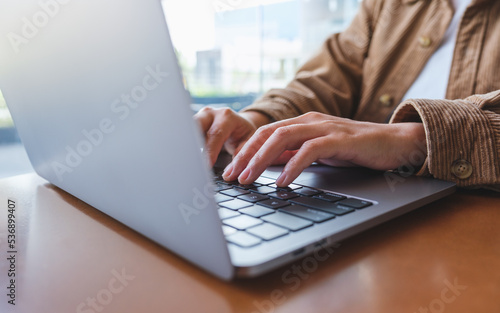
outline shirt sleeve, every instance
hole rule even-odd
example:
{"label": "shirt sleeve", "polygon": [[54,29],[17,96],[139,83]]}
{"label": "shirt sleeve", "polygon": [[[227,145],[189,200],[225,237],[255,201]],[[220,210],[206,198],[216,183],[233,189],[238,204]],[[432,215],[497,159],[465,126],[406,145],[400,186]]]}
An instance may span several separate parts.
{"label": "shirt sleeve", "polygon": [[285,89],[272,89],[261,98],[242,111],[256,111],[266,115],[275,121],[294,117],[312,111],[343,117],[352,117],[357,109],[362,81],[363,65],[367,55],[373,27],[373,18],[378,12],[381,1],[367,0],[362,3],[359,11],[351,24],[344,32],[332,35],[323,45],[318,54],[308,61],[298,72],[294,80]]}
{"label": "shirt sleeve", "polygon": [[500,191],[500,90],[494,92],[482,95],[475,95],[462,100],[434,100],[414,99],[408,100],[399,105],[391,119],[391,123],[412,122],[422,122],[426,133],[428,156],[424,166],[417,175],[424,175],[429,174],[436,178],[456,182],[459,187],[481,187]]}

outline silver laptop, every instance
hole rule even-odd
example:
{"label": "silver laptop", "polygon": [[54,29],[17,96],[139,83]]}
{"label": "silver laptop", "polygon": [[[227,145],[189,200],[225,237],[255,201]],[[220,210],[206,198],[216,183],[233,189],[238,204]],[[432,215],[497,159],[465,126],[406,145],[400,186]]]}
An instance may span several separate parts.
{"label": "silver laptop", "polygon": [[199,130],[192,118],[189,95],[185,88],[159,0],[1,0],[0,8],[0,86],[14,119],[16,126],[36,172],[45,179],[205,270],[223,279],[257,276],[311,253],[320,248],[326,248],[348,237],[452,193],[456,187],[452,183],[392,173],[384,173],[362,169],[340,169],[318,166],[309,167],[288,189],[276,189],[273,183],[281,168],[270,168],[254,185],[246,186],[224,182],[210,168],[202,151],[203,141]]}

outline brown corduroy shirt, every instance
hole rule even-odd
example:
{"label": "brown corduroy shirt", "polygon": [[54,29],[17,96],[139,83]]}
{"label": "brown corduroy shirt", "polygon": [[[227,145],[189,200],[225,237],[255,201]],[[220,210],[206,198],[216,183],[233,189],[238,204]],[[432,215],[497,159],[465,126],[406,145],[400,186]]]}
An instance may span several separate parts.
{"label": "brown corduroy shirt", "polygon": [[454,13],[453,5],[447,0],[365,0],[350,27],[341,33],[332,35],[325,43],[319,52],[300,69],[295,78],[285,89],[273,89],[246,110],[262,112],[276,121],[315,111],[363,121],[386,122],[392,117],[390,123],[422,121],[426,130],[428,155],[425,164],[417,175],[431,175],[437,178],[455,182],[461,187],[486,187],[500,190],[500,1],[488,0],[474,0],[467,9],[460,23],[447,90],[446,100],[431,100],[419,99],[400,102],[442,40]]}

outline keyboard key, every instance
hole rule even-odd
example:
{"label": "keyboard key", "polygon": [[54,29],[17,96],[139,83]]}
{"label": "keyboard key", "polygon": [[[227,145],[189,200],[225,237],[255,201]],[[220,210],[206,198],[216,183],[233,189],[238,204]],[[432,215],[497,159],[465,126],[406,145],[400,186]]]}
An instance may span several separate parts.
{"label": "keyboard key", "polygon": [[220,176],[222,175],[216,174],[213,175],[213,180],[216,182],[222,182],[224,181],[222,177]]}
{"label": "keyboard key", "polygon": [[303,187],[295,184],[290,184],[289,186],[285,187],[279,187],[275,184],[271,184],[273,185],[269,185],[269,187],[276,188],[281,190],[290,191],[297,190],[302,188]]}
{"label": "keyboard key", "polygon": [[236,196],[247,194],[251,192],[243,189],[233,188],[232,189],[224,190],[220,191],[220,193],[231,197],[238,197]]}
{"label": "keyboard key", "polygon": [[275,183],[275,179],[272,179],[264,177],[259,177],[255,182],[260,184],[263,185],[269,185]]}
{"label": "keyboard key", "polygon": [[222,225],[223,232],[225,236],[228,236],[233,234],[237,232],[237,230],[236,229],[226,225]]}
{"label": "keyboard key", "polygon": [[227,208],[233,210],[237,210],[253,205],[249,202],[238,199],[233,199],[235,200],[232,200],[220,203],[219,206]]}
{"label": "keyboard key", "polygon": [[295,231],[311,226],[313,223],[307,220],[300,218],[281,212],[277,212],[271,215],[263,216],[261,219],[279,226],[286,228],[290,230]]}
{"label": "keyboard key", "polygon": [[236,217],[224,220],[223,221],[224,224],[235,228],[241,230],[245,230],[245,229],[259,225],[263,223],[263,221],[259,219],[257,219],[247,215],[241,215]]}
{"label": "keyboard key", "polygon": [[269,199],[267,196],[255,193],[251,193],[249,194],[238,196],[238,199],[254,203],[264,200]]}
{"label": "keyboard key", "polygon": [[290,200],[292,202],[296,204],[301,204],[305,206],[337,215],[344,215],[348,213],[354,212],[354,209],[344,206],[338,204],[340,203],[332,203],[327,201],[321,200],[315,198],[301,197],[302,198],[297,198]]}
{"label": "keyboard key", "polygon": [[355,208],[356,209],[360,209],[373,205],[373,203],[367,201],[351,198],[349,198],[338,202],[339,205],[343,205]]}
{"label": "keyboard key", "polygon": [[224,181],[225,184],[230,185],[234,187],[237,187],[241,189],[251,189],[262,185],[259,184],[255,184],[257,183],[246,185],[244,185],[240,184],[238,180],[233,180],[235,181]]}
{"label": "keyboard key", "polygon": [[267,241],[272,240],[285,235],[288,234],[288,230],[285,229],[274,225],[272,224],[267,223],[248,229],[247,232],[258,237]]}
{"label": "keyboard key", "polygon": [[230,189],[232,187],[224,184],[218,183],[214,185],[214,191],[217,192],[224,190]]}
{"label": "keyboard key", "polygon": [[219,208],[218,211],[220,219],[222,220],[234,217],[241,215],[242,214],[236,211],[230,210],[226,208]]}
{"label": "keyboard key", "polygon": [[315,198],[331,202],[335,202],[340,201],[346,199],[346,197],[344,196],[332,193],[324,193],[320,194],[313,197]]}
{"label": "keyboard key", "polygon": [[222,179],[217,181],[220,183],[225,184],[231,186],[239,184],[239,182],[237,181],[228,181],[224,180],[222,177],[219,179]]}
{"label": "keyboard key", "polygon": [[307,219],[314,222],[319,223],[335,218],[335,215],[299,205],[290,205],[292,206],[285,207],[279,210],[279,211],[294,215],[303,218]]}
{"label": "keyboard key", "polygon": [[238,183],[239,184],[234,184],[233,186],[237,188],[252,191],[256,188],[262,186],[259,184],[254,183],[246,185],[242,185]]}
{"label": "keyboard key", "polygon": [[277,192],[268,194],[268,196],[281,199],[283,200],[287,200],[298,197],[299,196],[297,193],[286,191],[280,191],[282,190],[278,191]]}
{"label": "keyboard key", "polygon": [[256,237],[251,235],[240,231],[226,237],[227,241],[235,244],[240,246],[244,248],[248,248],[259,244],[262,240]]}
{"label": "keyboard key", "polygon": [[232,197],[230,197],[223,194],[222,194],[219,193],[214,195],[214,198],[217,203],[219,203],[231,200],[234,198]]}
{"label": "keyboard key", "polygon": [[354,209],[349,207],[337,204],[335,206],[330,208],[325,211],[327,211],[334,214],[339,216],[347,214],[355,211]]}
{"label": "keyboard key", "polygon": [[267,194],[272,193],[277,191],[275,190],[277,189],[266,186],[262,186],[258,187],[251,191],[256,192],[263,194]]}
{"label": "keyboard key", "polygon": [[322,210],[326,210],[335,206],[336,205],[330,202],[314,198],[306,197],[298,197],[300,198],[295,198],[290,200],[290,202],[297,204],[303,205],[312,208]]}
{"label": "keyboard key", "polygon": [[253,206],[242,209],[239,210],[240,213],[246,214],[252,216],[256,218],[259,218],[265,215],[267,215],[275,212],[274,210],[261,206],[257,204]]}
{"label": "keyboard key", "polygon": [[278,199],[270,199],[268,200],[267,200],[259,202],[259,205],[265,206],[272,209],[277,209],[288,205],[290,204],[286,201]]}
{"label": "keyboard key", "polygon": [[322,193],[322,191],[310,188],[305,187],[295,191],[298,194],[305,196],[312,196],[317,195]]}

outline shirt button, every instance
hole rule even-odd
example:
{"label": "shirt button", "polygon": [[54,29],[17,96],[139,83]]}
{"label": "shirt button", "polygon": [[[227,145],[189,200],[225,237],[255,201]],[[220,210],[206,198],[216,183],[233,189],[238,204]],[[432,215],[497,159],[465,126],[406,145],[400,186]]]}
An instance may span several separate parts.
{"label": "shirt button", "polygon": [[426,48],[430,47],[432,43],[432,41],[430,37],[425,36],[421,36],[419,39],[419,43],[421,47]]}
{"label": "shirt button", "polygon": [[391,95],[387,94],[383,94],[379,99],[380,104],[383,106],[388,107],[392,106],[393,102],[393,97]]}
{"label": "shirt button", "polygon": [[471,164],[468,161],[464,160],[456,160],[452,165],[452,166],[451,170],[453,175],[462,180],[467,179],[471,176],[473,172],[473,168]]}

